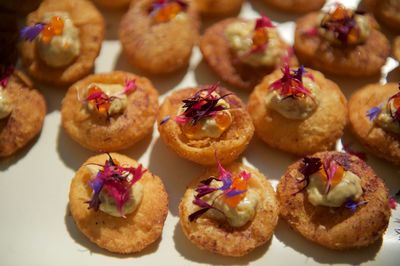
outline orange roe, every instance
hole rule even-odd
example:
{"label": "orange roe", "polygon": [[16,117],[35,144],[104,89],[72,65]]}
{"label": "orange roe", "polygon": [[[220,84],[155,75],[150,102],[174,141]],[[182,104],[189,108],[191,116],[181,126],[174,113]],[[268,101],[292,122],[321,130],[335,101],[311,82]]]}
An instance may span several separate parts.
{"label": "orange roe", "polygon": [[50,21],[44,28],[42,31],[42,41],[45,43],[49,43],[54,36],[57,36],[62,35],[64,27],[64,20],[59,16],[53,16]]}
{"label": "orange roe", "polygon": [[[344,175],[344,169],[342,166],[338,165],[335,167],[337,167],[336,171],[331,181],[331,186],[335,186],[340,183]],[[322,167],[319,171],[320,176],[321,176],[323,181],[326,183],[327,183],[328,177],[327,179],[327,174],[324,168]]]}
{"label": "orange roe", "polygon": [[[231,187],[231,189],[233,189],[242,191],[247,190],[248,185],[248,181],[242,177],[235,177],[233,180]],[[228,206],[235,209],[240,202],[245,197],[245,193],[241,193],[241,194],[232,197],[228,197],[226,196],[224,197],[224,201]]]}
{"label": "orange roe", "polygon": [[167,22],[171,20],[175,17],[182,11],[182,7],[177,3],[175,2],[171,2],[173,3],[169,3],[164,7],[157,11],[156,15],[154,17],[155,22],[158,23],[163,23]]}
{"label": "orange roe", "polygon": [[253,44],[252,45],[252,49],[255,49],[266,44],[268,41],[268,35],[267,31],[263,28],[258,28],[260,29],[256,29],[253,34],[252,39]]}

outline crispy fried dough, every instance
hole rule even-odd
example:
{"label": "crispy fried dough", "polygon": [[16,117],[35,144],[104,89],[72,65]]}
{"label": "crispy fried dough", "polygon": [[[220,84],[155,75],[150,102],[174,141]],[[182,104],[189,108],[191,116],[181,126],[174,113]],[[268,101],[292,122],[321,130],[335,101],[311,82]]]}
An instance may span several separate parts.
{"label": "crispy fried dough", "polygon": [[[166,145],[176,152],[181,157],[203,165],[213,165],[216,163],[215,156],[215,151],[221,163],[227,163],[234,160],[245,150],[253,135],[254,131],[254,127],[251,121],[250,115],[246,111],[242,102],[236,95],[230,95],[224,98],[231,106],[229,110],[233,119],[231,126],[217,139],[208,138],[200,140],[189,140],[182,131],[178,123],[174,121],[183,100],[192,96],[198,89],[192,88],[187,88],[176,91],[166,98],[160,108],[158,116],[159,124],[165,117],[170,116],[170,121],[158,126],[160,136]],[[224,95],[231,92],[223,88],[219,88],[215,91],[221,95]]]}
{"label": "crispy fried dough", "polygon": [[210,16],[221,16],[234,14],[238,12],[239,12],[244,1],[245,0],[195,0],[197,10],[203,15]]}
{"label": "crispy fried dough", "polygon": [[55,68],[44,63],[40,57],[36,47],[36,42],[22,41],[19,46],[19,49],[22,61],[28,72],[32,77],[41,82],[58,86],[64,85],[68,85],[88,75],[92,70],[95,60],[99,54],[104,35],[104,20],[101,14],[91,2],[86,0],[59,0],[55,1],[49,0],[45,0],[36,11],[29,14],[27,18],[27,25],[31,26],[42,21],[43,17],[46,12],[50,12],[59,11],[68,12],[75,26],[79,29],[80,49],[80,53],[73,63],[65,67]]}
{"label": "crispy fried dough", "polygon": [[180,223],[184,233],[190,241],[194,243],[197,247],[216,253],[227,256],[242,256],[250,252],[257,247],[263,245],[271,238],[278,221],[279,209],[275,193],[271,185],[264,175],[255,169],[247,167],[240,163],[233,163],[225,168],[236,176],[242,169],[251,173],[252,178],[250,182],[250,186],[254,186],[255,190],[258,194],[260,199],[257,205],[255,217],[245,225],[239,228],[230,227],[227,223],[222,223],[203,216],[192,222],[187,217],[199,208],[192,203],[195,194],[195,190],[200,181],[208,178],[211,176],[218,176],[218,172],[216,168],[211,168],[203,175],[195,180],[190,184],[183,197],[179,206]]}
{"label": "crispy fried dough", "polygon": [[[375,13],[380,21],[381,21],[388,27],[399,32],[400,30],[400,5],[397,1],[397,6],[395,6],[391,4],[391,0],[381,0],[377,2],[377,7],[376,5]],[[393,1],[393,3],[396,2],[396,1]]]}
{"label": "crispy fried dough", "polygon": [[309,69],[306,70],[314,75],[316,83],[320,86],[320,92],[318,96],[320,102],[318,108],[309,117],[304,120],[292,120],[284,117],[276,111],[267,108],[265,101],[265,97],[268,91],[270,84],[282,77],[281,71],[277,70],[271,74],[265,77],[263,81],[256,87],[250,96],[248,104],[248,110],[251,116],[258,136],[270,146],[288,152],[299,155],[305,155],[317,152],[332,149],[338,138],[343,135],[343,131],[347,121],[347,104],[346,99],[337,84],[325,78],[323,74],[317,71]]}
{"label": "crispy fried dough", "polygon": [[187,19],[176,18],[166,23],[152,24],[152,20],[148,12],[153,0],[140,0],[136,2],[133,2],[129,10],[121,20],[119,34],[124,53],[130,64],[140,69],[153,74],[163,74],[173,72],[188,65],[192,50],[198,38],[198,33],[199,23],[196,10],[191,0],[185,0],[190,4],[186,13]]}
{"label": "crispy fried dough", "polygon": [[297,56],[300,62],[306,65],[321,71],[333,74],[348,76],[368,76],[380,73],[382,67],[385,63],[387,58],[390,54],[390,45],[388,40],[381,32],[376,29],[376,22],[370,17],[372,27],[371,32],[365,43],[359,45],[346,47],[334,46],[318,34],[314,35],[307,34],[308,31],[318,26],[318,20],[319,12],[315,12],[306,15],[298,19],[295,32],[295,39],[294,48]]}
{"label": "crispy fried dough", "polygon": [[388,203],[388,191],[383,182],[365,162],[354,156],[338,152],[321,152],[312,156],[315,157],[324,158],[327,156],[334,156],[335,159],[348,163],[350,171],[361,177],[361,184],[363,191],[362,200],[368,201],[368,203],[358,207],[354,213],[350,210],[344,207],[332,208],[321,206],[315,207],[308,201],[306,189],[296,194],[295,193],[305,185],[298,181],[298,177],[302,178],[302,174],[298,171],[302,161],[298,161],[290,166],[284,175],[283,175],[277,188],[277,195],[281,210],[280,216],[287,221],[291,227],[309,240],[331,249],[340,250],[363,247],[371,244],[381,238],[387,227],[391,213]]}
{"label": "crispy fried dough", "polygon": [[400,137],[389,132],[376,125],[371,121],[369,119],[366,112],[371,108],[379,105],[384,102],[390,97],[398,92],[398,84],[394,83],[389,83],[384,85],[378,84],[371,84],[364,87],[354,93],[349,100],[349,117],[351,130],[361,143],[367,147],[373,153],[378,156],[396,164],[400,164]]}
{"label": "crispy fried dough", "polygon": [[[69,196],[69,208],[77,226],[82,233],[99,246],[112,252],[121,253],[130,253],[139,252],[157,240],[161,235],[163,227],[168,211],[168,197],[161,179],[148,171],[145,172],[143,176],[138,182],[143,185],[143,197],[137,209],[132,213],[126,215],[126,218],[119,217],[115,217],[101,211],[96,211],[89,209],[86,201],[90,200],[92,191],[88,183],[91,177],[91,171],[85,166],[90,163],[103,164],[109,157],[105,154],[90,157],[80,168],[71,182]],[[128,157],[114,153],[110,155],[122,164],[127,164],[135,167],[139,164]]]}
{"label": "crispy fried dough", "polygon": [[0,157],[5,157],[10,156],[33,140],[41,131],[46,113],[46,103],[44,98],[40,92],[32,88],[32,83],[25,75],[18,71],[15,71],[4,90],[10,101],[13,108],[11,114],[7,117],[3,119],[0,119]]}
{"label": "crispy fried dough", "polygon": [[397,36],[394,41],[393,50],[394,57],[399,61],[400,61],[400,36]]}
{"label": "crispy fried dough", "polygon": [[286,12],[295,13],[305,13],[318,10],[322,8],[326,1],[327,0],[264,0],[267,4],[273,7]]}
{"label": "crispy fried dough", "polygon": [[[242,63],[231,50],[224,34],[225,30],[228,25],[242,20],[235,18],[229,18],[218,22],[209,28],[208,28],[202,37],[200,43],[200,48],[204,58],[210,67],[222,80],[239,88],[250,90],[261,81],[264,76],[282,65],[282,61],[280,58],[274,67],[255,67]],[[280,43],[281,49],[285,52],[291,47],[282,40]],[[294,57],[292,57],[290,63],[292,65],[296,65],[298,60]]]}
{"label": "crispy fried dough", "polygon": [[[155,121],[158,108],[158,93],[151,83],[147,78],[141,77],[126,72],[116,71],[105,74],[99,74],[91,75],[71,86],[63,100],[61,110],[62,124],[67,133],[76,141],[84,147],[91,150],[98,151],[114,151],[127,148],[143,138],[151,132]],[[109,121],[104,117],[97,116],[85,110],[85,105],[83,98],[88,85],[94,82],[116,84],[123,84],[128,79],[136,79],[137,89],[128,96],[128,103],[123,113],[115,115]]]}

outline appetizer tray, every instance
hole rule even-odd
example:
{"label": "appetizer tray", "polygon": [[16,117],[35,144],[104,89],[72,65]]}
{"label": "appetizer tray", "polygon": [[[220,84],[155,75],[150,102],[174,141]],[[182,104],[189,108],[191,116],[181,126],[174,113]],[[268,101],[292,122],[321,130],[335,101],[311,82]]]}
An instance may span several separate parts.
{"label": "appetizer tray", "polygon": [[[352,251],[340,252],[331,251],[310,242],[291,230],[284,221],[280,221],[270,242],[244,257],[238,258],[225,257],[199,250],[184,235],[179,224],[178,205],[188,183],[203,172],[202,167],[180,158],[161,141],[155,125],[152,135],[147,137],[132,148],[121,152],[141,162],[155,174],[161,177],[169,195],[169,212],[161,239],[140,253],[129,255],[118,255],[105,251],[89,241],[76,227],[68,209],[68,197],[70,182],[75,172],[86,159],[94,153],[84,149],[68,137],[60,125],[60,105],[67,89],[37,86],[47,98],[48,110],[42,133],[32,144],[12,158],[0,161],[0,265],[189,265],[194,264],[231,265],[302,265],[337,264],[398,265],[400,258],[400,241],[395,229],[400,227],[400,207],[393,211],[389,226],[382,240],[367,248]],[[202,59],[200,50],[196,47],[193,52],[190,64],[186,69],[172,75],[160,77],[148,76],[160,93],[160,102],[174,90],[198,84],[207,84],[217,82],[217,78]],[[125,11],[113,11],[101,10],[107,22],[106,36],[100,55],[97,60],[94,72],[98,73],[119,70],[142,74],[129,65],[122,53],[118,35],[119,20]],[[289,164],[299,158],[269,148],[255,136],[242,158],[244,162],[257,168],[268,177],[275,187]],[[256,18],[260,13],[269,16],[278,26],[280,33],[288,42],[292,43],[296,16],[279,13],[268,8],[260,0],[246,1],[239,16],[246,18]],[[398,64],[394,59],[389,58],[381,76],[356,79],[327,76],[339,84],[347,97],[363,85],[375,82],[399,82],[400,72]],[[387,185],[392,196],[400,189],[399,168],[368,154],[368,162]],[[362,150],[347,131],[345,135],[337,144],[337,149],[341,150],[344,145],[350,145],[353,150]],[[359,1],[345,0],[339,1],[347,6],[356,7]],[[246,103],[249,93],[233,89]],[[203,24],[203,30],[217,20],[206,20]],[[331,5],[333,1],[328,1],[327,6]]]}

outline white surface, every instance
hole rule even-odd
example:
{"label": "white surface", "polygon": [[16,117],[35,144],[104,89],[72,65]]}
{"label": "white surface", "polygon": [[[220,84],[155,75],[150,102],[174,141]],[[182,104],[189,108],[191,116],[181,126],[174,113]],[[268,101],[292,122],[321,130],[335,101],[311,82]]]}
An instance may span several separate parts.
{"label": "white surface", "polygon": [[[139,254],[125,256],[115,255],[99,248],[78,231],[67,209],[70,180],[78,168],[92,153],[82,148],[68,137],[60,127],[60,103],[65,93],[64,89],[41,88],[47,100],[48,112],[42,133],[36,142],[13,158],[0,162],[0,265],[181,265],[196,264],[243,265],[346,264],[398,265],[400,258],[399,248],[400,242],[393,229],[400,226],[394,222],[395,218],[400,218],[400,207],[393,213],[389,227],[382,241],[360,251],[340,252],[330,251],[306,240],[290,230],[285,222],[280,221],[270,244],[257,249],[248,256],[241,258],[227,258],[199,250],[184,237],[178,222],[177,207],[186,185],[203,171],[201,167],[182,159],[167,149],[158,137],[158,133],[155,129],[152,137],[148,137],[129,150],[121,152],[138,160],[163,179],[170,197],[169,213],[164,228],[162,239]],[[161,95],[160,102],[173,89],[218,81],[202,60],[198,48],[195,48],[189,68],[171,76],[160,78],[151,78]],[[258,168],[267,176],[275,186],[288,165],[296,159],[295,157],[270,149],[255,137],[243,157],[246,162]],[[121,52],[116,30],[121,13],[106,14],[108,34],[96,64],[95,72],[105,72],[117,69],[135,72],[127,63]],[[369,154],[368,162],[385,181],[393,195],[400,187],[399,169]],[[276,22],[294,20],[294,16],[275,14],[258,1],[245,2],[241,15],[248,18],[256,17],[255,9],[269,16]],[[379,77],[364,79],[354,79],[334,78],[348,95],[357,88],[365,84],[379,81]],[[284,22],[278,26],[285,39],[292,41],[294,22]],[[389,72],[388,79],[399,81],[399,69],[392,71],[398,64],[390,58],[384,71]],[[234,89],[246,102],[247,94]],[[347,134],[344,138],[345,143],[353,142]],[[355,6],[356,1],[342,1]],[[386,82],[386,73],[380,81]]]}

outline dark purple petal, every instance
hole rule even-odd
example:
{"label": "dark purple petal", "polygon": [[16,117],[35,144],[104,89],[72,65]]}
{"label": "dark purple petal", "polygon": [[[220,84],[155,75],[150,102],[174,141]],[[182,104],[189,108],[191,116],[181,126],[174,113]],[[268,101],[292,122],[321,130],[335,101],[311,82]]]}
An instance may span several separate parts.
{"label": "dark purple petal", "polygon": [[303,164],[300,169],[299,172],[303,174],[306,177],[308,177],[317,172],[321,168],[322,164],[321,159],[319,158],[309,157],[305,157],[303,160]]}
{"label": "dark purple petal", "polygon": [[370,121],[371,121],[375,120],[378,115],[380,114],[381,110],[381,108],[379,107],[374,107],[370,108],[367,112],[367,115]]}
{"label": "dark purple petal", "polygon": [[[213,85],[209,85],[208,88],[202,89],[197,91],[195,95],[189,98],[182,101],[184,110],[183,114],[180,115],[175,118],[175,121],[179,123],[186,123],[190,122],[193,126],[201,120],[201,119],[214,116],[217,112],[227,109],[223,106],[217,106],[219,101],[225,97],[227,97],[229,94],[224,95],[219,97],[215,97],[212,93],[218,88],[218,83]],[[207,92],[206,96],[201,96],[202,92]]]}
{"label": "dark purple petal", "polygon": [[303,65],[301,65],[298,69],[293,71],[294,73],[293,78],[294,78],[302,82],[302,78],[303,76],[306,72],[306,71]]}
{"label": "dark purple petal", "polygon": [[32,26],[26,26],[20,30],[20,38],[24,40],[33,41],[41,32],[44,28],[45,24],[43,23],[38,23]]}
{"label": "dark purple petal", "polygon": [[201,209],[193,213],[188,216],[190,222],[192,222],[199,218],[202,215],[210,209],[211,208],[205,208]]}
{"label": "dark purple petal", "polygon": [[160,126],[164,124],[170,120],[170,116],[167,116],[163,118],[159,124]]}
{"label": "dark purple petal", "polygon": [[220,180],[214,177],[210,177],[210,178],[203,180],[200,182],[201,184],[208,185],[214,180],[218,181]]}
{"label": "dark purple petal", "polygon": [[300,173],[304,176],[303,179],[299,180],[299,183],[305,183],[303,187],[299,190],[296,192],[292,194],[295,195],[301,192],[309,186],[310,181],[309,177],[320,169],[322,165],[320,158],[308,157],[303,158],[303,163],[299,170]]}
{"label": "dark purple petal", "polygon": [[233,197],[244,193],[248,190],[239,190],[233,189],[233,190],[226,192],[225,195],[227,197]]}
{"label": "dark purple petal", "polygon": [[349,209],[353,212],[355,212],[358,207],[364,205],[368,203],[368,201],[364,201],[356,202],[351,199],[348,199],[345,203],[344,207]]}
{"label": "dark purple petal", "polygon": [[200,198],[217,190],[219,189],[211,187],[210,187],[206,185],[201,186],[197,187],[195,191],[199,194],[196,195],[196,198]]}
{"label": "dark purple petal", "polygon": [[206,202],[202,200],[199,198],[195,197],[194,201],[193,199],[193,204],[194,204],[202,208],[212,208],[212,206]]}

